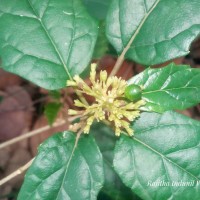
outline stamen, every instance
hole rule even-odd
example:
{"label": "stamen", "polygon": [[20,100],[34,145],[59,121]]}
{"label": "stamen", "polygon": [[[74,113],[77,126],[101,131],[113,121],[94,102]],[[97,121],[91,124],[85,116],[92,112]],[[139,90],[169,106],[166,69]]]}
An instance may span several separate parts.
{"label": "stamen", "polygon": [[[90,105],[86,105],[79,100],[75,100],[74,103],[75,106],[82,108],[82,111],[76,111],[71,109],[68,110],[69,115],[76,115],[80,117],[80,122],[73,125],[70,129],[76,131],[82,128],[84,133],[89,134],[90,128],[94,120],[98,121],[105,121],[110,122],[115,128],[115,135],[120,137],[121,132],[126,131],[128,135],[132,136],[134,131],[130,126],[130,122],[139,116],[140,112],[139,108],[145,104],[145,100],[141,100],[136,102],[129,102],[124,100],[125,96],[124,93],[127,86],[127,82],[115,76],[113,77],[108,77],[107,71],[100,71],[100,80],[96,80],[96,64],[92,64],[91,69],[90,75],[90,79],[92,86],[87,85],[77,74],[74,78],[74,81],[68,81],[67,84],[69,86],[74,86],[78,88],[81,93],[89,95],[95,99],[94,103]],[[80,112],[83,113],[81,117]]]}

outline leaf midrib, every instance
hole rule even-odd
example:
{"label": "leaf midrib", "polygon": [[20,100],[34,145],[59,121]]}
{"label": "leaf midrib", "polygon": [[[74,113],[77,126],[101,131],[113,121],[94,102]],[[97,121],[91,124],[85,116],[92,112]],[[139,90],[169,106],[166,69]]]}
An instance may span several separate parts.
{"label": "leaf midrib", "polygon": [[49,34],[45,26],[42,21],[42,20],[37,14],[37,13],[34,8],[31,2],[29,1],[31,0],[27,0],[34,13],[37,18],[36,18],[40,23],[45,33],[49,39],[51,43],[59,58],[61,63],[62,63],[63,66],[66,72],[70,79],[72,79],[72,78],[68,69],[67,66],[66,66],[64,61],[60,53],[59,54],[59,50],[57,48],[55,43]]}
{"label": "leaf midrib", "polygon": [[[52,147],[49,147],[44,150],[45,149],[41,150],[39,148],[39,153],[47,151],[54,149],[58,149],[56,148],[61,147],[64,145],[62,144]],[[64,167],[64,165],[57,170],[53,172],[50,176],[60,170]],[[36,190],[36,189],[29,194],[28,195],[27,200]],[[43,180],[42,179],[42,183],[41,181],[37,186],[37,188],[42,184]]]}
{"label": "leaf midrib", "polygon": [[144,15],[144,17],[140,23],[138,27],[131,38],[121,54],[121,56],[125,57],[123,56],[125,56],[127,52],[130,48],[135,39],[139,33],[142,27],[148,18],[149,16],[158,4],[160,1],[161,0],[157,0],[152,6],[150,10]]}
{"label": "leaf midrib", "polygon": [[76,149],[76,144],[74,140],[74,145],[70,156],[65,169],[65,173],[64,173],[62,182],[59,190],[57,194],[56,200],[58,200],[58,197],[60,193],[61,189],[62,187],[63,189],[63,183],[64,185],[65,178],[68,172],[68,168],[69,168],[72,158]]}
{"label": "leaf midrib", "polygon": [[178,88],[172,88],[166,89],[160,90],[162,89],[157,90],[153,90],[148,92],[144,92],[141,94],[148,94],[158,92],[163,92],[175,90],[186,89],[200,89],[200,87],[180,87]]}

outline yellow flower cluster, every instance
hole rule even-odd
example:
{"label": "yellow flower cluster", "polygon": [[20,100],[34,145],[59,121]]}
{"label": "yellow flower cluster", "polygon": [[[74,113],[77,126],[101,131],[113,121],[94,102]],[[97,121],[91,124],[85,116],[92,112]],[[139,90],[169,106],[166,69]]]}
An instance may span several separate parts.
{"label": "yellow flower cluster", "polygon": [[133,135],[133,131],[130,127],[130,122],[139,116],[140,112],[139,108],[145,104],[144,100],[140,100],[134,103],[126,101],[124,94],[125,89],[127,86],[127,82],[115,76],[109,78],[106,71],[100,71],[100,76],[98,80],[96,77],[96,65],[92,63],[90,75],[91,86],[88,86],[77,74],[73,79],[73,81],[67,81],[67,86],[75,87],[77,91],[90,96],[94,97],[95,101],[91,106],[79,100],[74,100],[74,105],[82,109],[80,111],[71,109],[68,111],[69,115],[74,115],[80,118],[80,122],[73,125],[69,128],[73,131],[76,131],[83,128],[84,133],[88,134],[91,126],[94,120],[98,121],[105,121],[113,124],[115,128],[115,133],[117,137],[124,130],[131,136]]}

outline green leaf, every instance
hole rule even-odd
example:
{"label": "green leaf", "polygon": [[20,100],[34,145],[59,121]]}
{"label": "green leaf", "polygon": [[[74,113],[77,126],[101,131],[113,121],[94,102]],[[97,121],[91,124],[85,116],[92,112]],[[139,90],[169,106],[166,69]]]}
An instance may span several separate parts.
{"label": "green leaf", "polygon": [[69,0],[65,1],[61,0],[43,0],[42,3],[38,0],[0,0],[0,25],[1,29],[0,34],[0,54],[2,58],[2,64],[4,69],[8,71],[19,75],[33,82],[38,85],[47,89],[53,90],[65,87],[66,85],[66,81],[76,74],[81,74],[88,65],[92,56],[98,32],[98,26],[96,20],[90,17],[82,3],[81,0]]}
{"label": "green leaf", "polygon": [[61,95],[59,90],[51,90],[53,91],[49,91],[49,94],[53,99],[58,100],[61,98]]}
{"label": "green leaf", "polygon": [[120,55],[122,52],[125,57],[145,65],[152,65],[164,62],[174,58],[183,56],[189,53],[189,48],[191,43],[200,32],[200,4],[199,0],[175,0],[171,1],[163,0],[116,0],[111,3],[107,18],[107,37]]}
{"label": "green leaf", "polygon": [[25,176],[25,180],[18,197],[18,200],[33,200],[37,199],[44,200],[62,200],[66,199],[76,200],[80,199],[95,200],[97,195],[103,184],[104,178],[102,156],[92,136],[82,136],[78,143],[78,145],[74,150],[75,144],[75,134],[68,132],[62,132],[64,133],[59,133],[53,136],[46,141],[40,146],[38,154],[32,165]]}
{"label": "green leaf", "polygon": [[108,12],[108,7],[110,6],[111,0],[101,1],[103,0],[82,0],[84,4],[87,8],[90,14],[94,17],[100,20],[102,20],[106,18],[107,10]]}
{"label": "green leaf", "polygon": [[[139,119],[133,124],[133,128],[135,131],[135,137],[131,138],[127,136],[122,136],[116,145],[115,151],[114,164],[115,169],[125,184],[144,200],[152,200],[171,199],[182,200],[193,199],[195,200],[200,199],[200,184],[196,181],[200,181],[200,165],[199,161],[200,155],[200,122],[191,119],[187,117],[171,111],[163,114],[151,113],[143,113]],[[180,184],[175,186],[174,184]]]}
{"label": "green leaf", "polygon": [[99,26],[99,33],[95,47],[93,55],[93,59],[100,59],[104,54],[105,56],[105,54],[108,49],[108,41],[105,34],[105,23],[103,22],[101,22]]}
{"label": "green leaf", "polygon": [[53,103],[47,103],[49,104],[45,105],[45,108],[44,113],[47,119],[49,124],[52,125],[54,122],[60,109],[62,105],[61,103],[57,103],[51,102]]}
{"label": "green leaf", "polygon": [[148,68],[143,72],[129,80],[129,84],[133,84],[132,83],[143,86],[142,94],[142,98],[147,102],[143,109],[149,111],[163,112],[165,111],[172,110],[176,109],[181,110],[191,107],[200,103],[200,69],[195,69],[185,65],[175,65],[173,63],[163,68],[154,69]]}
{"label": "green leaf", "polygon": [[113,168],[113,163],[114,149],[117,138],[114,133],[112,129],[109,128],[109,127],[102,123],[95,123],[92,127],[90,133],[90,134],[94,135],[95,138],[98,145],[103,156],[104,165],[105,181],[104,186],[101,191],[101,192],[98,197],[104,200],[105,198],[114,200],[118,199],[119,200],[138,200],[139,198],[128,188],[121,181],[116,173]]}

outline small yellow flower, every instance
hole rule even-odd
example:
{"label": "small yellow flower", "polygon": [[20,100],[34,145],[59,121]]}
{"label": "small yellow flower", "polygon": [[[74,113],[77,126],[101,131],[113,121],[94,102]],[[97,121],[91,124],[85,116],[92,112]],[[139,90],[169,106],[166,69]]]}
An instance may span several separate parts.
{"label": "small yellow flower", "polygon": [[67,81],[67,86],[72,86],[78,91],[84,94],[94,97],[95,101],[92,105],[87,105],[79,100],[74,101],[75,106],[82,108],[82,111],[70,110],[68,112],[69,115],[74,115],[80,118],[80,122],[73,125],[69,128],[73,131],[77,131],[82,128],[84,133],[88,134],[93,121],[104,121],[109,122],[113,124],[115,128],[115,132],[116,136],[120,136],[120,133],[124,130],[131,136],[133,135],[133,131],[130,127],[130,122],[132,121],[140,115],[140,111],[139,108],[145,104],[144,100],[140,100],[136,102],[127,102],[124,95],[125,89],[127,86],[127,82],[124,80],[115,76],[109,78],[106,71],[100,71],[100,76],[98,80],[96,77],[96,64],[92,64],[91,69],[90,76],[91,86],[88,86],[80,77],[76,75],[73,80]]}

